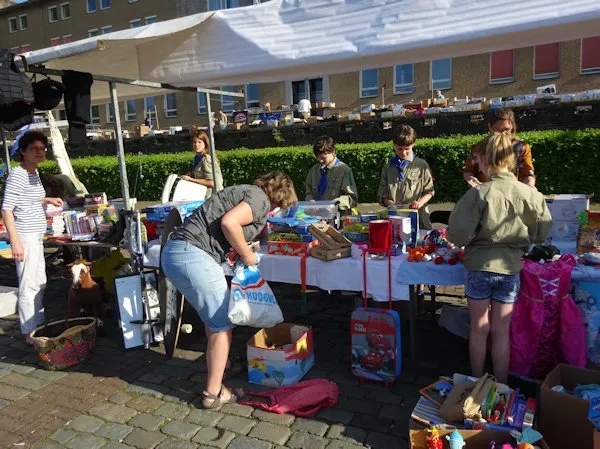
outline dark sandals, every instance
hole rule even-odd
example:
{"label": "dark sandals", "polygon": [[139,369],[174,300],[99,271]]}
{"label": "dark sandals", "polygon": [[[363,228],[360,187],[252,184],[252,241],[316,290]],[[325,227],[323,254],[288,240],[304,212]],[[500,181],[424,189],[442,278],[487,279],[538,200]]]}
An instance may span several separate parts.
{"label": "dark sandals", "polygon": [[219,394],[215,395],[211,394],[206,391],[203,392],[203,398],[201,403],[203,408],[208,409],[219,409],[222,405],[236,403],[239,399],[243,397],[245,393],[240,389],[229,389],[231,396],[229,399],[225,400],[222,399],[225,388],[222,384]]}

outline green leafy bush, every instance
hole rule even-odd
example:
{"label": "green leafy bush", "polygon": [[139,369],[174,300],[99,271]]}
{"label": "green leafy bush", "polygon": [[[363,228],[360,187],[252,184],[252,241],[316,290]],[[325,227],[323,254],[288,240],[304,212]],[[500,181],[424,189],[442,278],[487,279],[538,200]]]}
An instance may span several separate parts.
{"label": "green leafy bush", "polygon": [[[524,133],[519,136],[528,140],[532,147],[539,191],[546,193],[593,193],[597,188],[600,171],[600,129],[574,131],[544,131]],[[271,170],[281,170],[288,173],[293,178],[300,198],[304,198],[304,183],[306,174],[311,165],[316,162],[309,146],[256,150],[243,149],[218,153],[226,186],[250,182],[258,175]],[[462,168],[470,146],[480,140],[483,136],[455,136],[451,137],[418,140],[415,148],[416,154],[430,162],[435,180],[437,202],[455,201],[468,189],[462,177]],[[165,180],[170,173],[185,173],[189,171],[193,157],[191,153],[179,153],[136,156],[126,156],[126,163],[131,195],[140,200],[156,200],[160,198]],[[337,146],[339,158],[353,168],[361,202],[375,202],[382,167],[393,154],[392,143],[341,144]],[[121,188],[116,157],[91,157],[72,160],[73,170],[90,191],[105,191],[110,198],[121,197]],[[40,168],[45,171],[58,172],[54,162],[46,162]],[[144,178],[137,179],[140,168]]]}

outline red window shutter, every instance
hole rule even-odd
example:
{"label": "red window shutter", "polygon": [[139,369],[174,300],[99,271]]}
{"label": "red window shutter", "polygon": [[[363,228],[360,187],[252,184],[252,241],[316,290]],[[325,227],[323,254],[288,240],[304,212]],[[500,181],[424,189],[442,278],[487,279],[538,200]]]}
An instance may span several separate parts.
{"label": "red window shutter", "polygon": [[61,41],[60,43],[60,38],[52,38],[50,41],[51,46],[55,46],[60,45]]}
{"label": "red window shutter", "polygon": [[557,76],[559,71],[559,43],[539,45],[535,47],[534,73],[534,77],[548,75]]}
{"label": "red window shutter", "polygon": [[590,73],[595,73],[600,72],[600,36],[586,38],[581,40],[582,47],[581,52],[581,74]]}
{"label": "red window shutter", "polygon": [[503,81],[508,82],[514,80],[514,61],[513,50],[505,50],[491,53],[490,82],[499,82]]}

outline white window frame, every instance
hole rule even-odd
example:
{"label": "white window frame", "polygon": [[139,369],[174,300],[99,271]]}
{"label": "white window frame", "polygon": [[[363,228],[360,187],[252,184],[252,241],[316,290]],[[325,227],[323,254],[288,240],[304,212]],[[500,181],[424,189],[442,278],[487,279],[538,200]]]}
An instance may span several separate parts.
{"label": "white window frame", "polygon": [[[447,87],[437,87],[439,86],[434,87],[434,81],[432,75],[433,64],[434,60],[430,60],[429,82],[430,86],[430,90],[448,90],[452,89],[452,85],[453,63],[453,59],[451,58],[439,58],[442,59],[449,59],[450,61],[450,77],[447,81],[449,81],[449,86]],[[446,81],[446,78],[441,80],[436,80],[436,82]]]}
{"label": "white window frame", "polygon": [[146,16],[144,19],[144,23],[145,25],[149,25],[150,23],[148,23],[148,19],[155,19],[155,21],[151,23],[154,23],[158,22],[158,20],[157,15],[152,15],[150,16]]}
{"label": "white window frame", "polygon": [[[91,124],[97,125],[100,124],[100,105],[91,105],[90,108],[90,112]],[[97,107],[98,115],[96,116],[93,115],[93,108],[96,107]]]}
{"label": "white window frame", "polygon": [[[64,3],[60,3],[60,10],[61,20],[67,20],[71,18],[70,3],[71,2],[62,2]],[[63,8],[65,6],[69,6],[69,15],[68,17],[64,17],[63,12],[64,11]]]}
{"label": "white window frame", "polygon": [[155,99],[154,100],[154,109],[149,109],[148,107],[148,103],[147,99],[151,97],[144,97],[144,120],[148,115],[149,112],[150,114],[150,119],[152,120],[156,120],[157,115],[156,100],[156,96],[150,96]]}
{"label": "white window frame", "polygon": [[[137,109],[135,101],[135,99],[131,99],[131,100],[125,100],[124,103],[124,109],[125,121],[129,121],[128,122],[137,120]],[[129,108],[129,102],[131,101],[135,102],[134,103],[134,109],[132,112]]]}
{"label": "white window frame", "polygon": [[16,47],[11,47],[10,50],[15,54],[19,54],[20,50],[20,46],[14,46]]}
{"label": "white window frame", "polygon": [[208,110],[208,108],[206,104],[201,108],[200,101],[200,97],[203,96],[204,96],[206,103],[207,97],[206,99],[206,94],[202,92],[197,92],[197,112],[199,115],[202,114],[207,114]]}
{"label": "white window frame", "polygon": [[[374,69],[361,69],[359,73],[359,94],[360,98],[375,98],[379,96],[379,77],[380,73],[378,68]],[[377,70],[377,93],[374,95],[365,95],[363,91],[364,90],[370,90],[375,88],[369,88],[363,89],[362,80],[363,82],[363,70]]]}
{"label": "white window frame", "polygon": [[[394,95],[401,95],[410,94],[414,93],[414,63],[410,64],[404,64],[394,65],[393,68]],[[412,83],[410,83],[410,89],[400,90],[403,86],[409,87],[409,84],[407,83],[398,84],[396,79],[397,75],[396,67],[401,66],[406,65],[412,65]]]}
{"label": "white window frame", "polygon": [[[237,102],[237,98],[235,97],[229,96],[231,95],[222,94],[221,97],[221,108],[225,113],[232,112],[236,110]],[[234,85],[229,85],[227,86],[220,86],[221,90],[225,91],[224,87],[232,87],[234,88],[238,86]],[[232,101],[226,102],[224,100],[225,96],[233,99]],[[227,91],[225,92],[235,93],[235,91]],[[232,105],[230,110],[229,107],[230,103]]]}
{"label": "white window frame", "polygon": [[86,0],[86,13],[89,14],[97,12],[98,7],[97,0],[94,0],[94,10],[90,10],[89,7],[89,0]]}
{"label": "white window frame", "polygon": [[69,34],[67,35],[62,36],[61,40],[61,44],[62,44],[66,43],[64,41],[65,38],[71,38],[71,40],[67,43],[73,42],[72,36],[73,38],[72,34]]}
{"label": "white window frame", "polygon": [[143,26],[142,19],[137,18],[139,19],[133,19],[129,21],[130,25],[130,28],[138,28],[133,26],[134,23],[139,22],[139,27]]}
{"label": "white window frame", "polygon": [[[12,17],[8,18],[8,24],[9,33],[14,33],[18,31],[19,27],[19,21],[17,16]],[[15,27],[11,27],[11,20],[14,20]]]}
{"label": "white window frame", "polygon": [[[255,106],[249,106],[248,93],[248,85],[250,84],[246,84],[245,87],[245,100],[246,108],[253,107],[257,107]],[[256,84],[259,88],[259,95],[257,99],[251,101],[254,103],[259,103],[260,105],[260,84],[258,83],[250,83],[252,84]]]}
{"label": "white window frame", "polygon": [[102,10],[106,10],[111,8],[111,5],[110,1],[112,0],[108,0],[109,4],[109,6],[105,7],[102,6],[102,4],[103,0],[100,0],[100,9]]}
{"label": "white window frame", "polygon": [[107,123],[113,123],[114,121],[114,115],[111,120],[111,103],[106,103],[106,113]]}
{"label": "white window frame", "polygon": [[[18,16],[18,29],[22,31],[28,29],[28,21],[27,14],[22,14]],[[24,16],[27,20],[27,27],[24,28],[22,25],[22,21],[21,20]]]}
{"label": "white window frame", "polygon": [[[60,16],[58,8],[58,5],[54,5],[47,8],[48,12],[48,22],[50,23],[54,23],[59,21],[60,20]],[[55,10],[56,12],[56,20],[51,20],[51,10]]]}
{"label": "white window frame", "polygon": [[[89,29],[88,32],[88,37],[94,37],[99,35],[100,34],[100,30],[97,28],[93,28],[95,29]],[[94,33],[96,34],[91,34]]]}
{"label": "white window frame", "polygon": [[536,74],[535,71],[535,62],[536,45],[532,46],[534,47],[533,56],[533,79],[536,80],[552,79],[559,78],[560,76],[560,63],[561,47],[559,42],[558,45],[558,58],[559,72],[540,74]]}
{"label": "white window frame", "polygon": [[492,79],[492,56],[493,52],[489,52],[489,84],[492,85],[506,84],[514,82],[515,78],[515,53],[513,48],[513,76],[511,77]]}
{"label": "white window frame", "polygon": [[167,98],[168,95],[175,95],[175,100],[177,104],[177,98],[175,93],[171,93],[169,94],[164,94],[164,99],[163,97],[164,103],[164,114],[165,118],[173,118],[177,117],[177,107],[174,108],[176,109],[168,109],[168,105]]}
{"label": "white window frame", "polygon": [[58,37],[54,37],[50,39],[50,45],[51,47],[55,45],[52,45],[52,41],[54,40],[58,40],[58,44],[56,45],[61,45],[62,43],[62,39],[59,35]]}
{"label": "white window frame", "polygon": [[[102,26],[100,29],[100,34],[107,34],[112,32],[112,25],[107,25],[109,26]],[[108,33],[104,32],[106,31],[104,30],[108,28],[110,28],[110,32],[109,30]]]}

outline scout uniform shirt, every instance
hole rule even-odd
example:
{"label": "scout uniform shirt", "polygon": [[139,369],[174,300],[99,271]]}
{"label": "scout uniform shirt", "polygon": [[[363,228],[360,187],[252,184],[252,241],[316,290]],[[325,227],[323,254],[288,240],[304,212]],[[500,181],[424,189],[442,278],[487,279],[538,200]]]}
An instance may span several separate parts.
{"label": "scout uniform shirt", "polygon": [[312,166],[308,172],[305,185],[306,201],[331,201],[338,200],[340,210],[348,210],[356,205],[358,198],[358,194],[356,185],[352,171],[350,167],[336,158],[335,160],[323,169],[318,163]]}
{"label": "scout uniform shirt", "polygon": [[[198,155],[194,160],[194,165],[192,171],[192,175],[194,179],[198,179],[213,180],[213,174],[212,170],[213,166],[212,160],[209,155],[205,155],[196,163]],[[215,168],[217,179],[214,183],[214,188],[207,188],[205,199],[206,201],[215,191],[223,189],[223,180],[219,163],[217,160]]]}
{"label": "scout uniform shirt", "polygon": [[[532,152],[530,146],[526,141],[514,136],[512,138],[513,148],[515,152],[516,164],[514,173],[518,180],[520,181],[529,176],[534,176],[534,169],[532,161]],[[476,178],[481,182],[486,182],[487,178],[485,174],[480,171],[478,165],[478,151],[485,150],[488,141],[488,137],[482,141],[471,147],[471,152],[466,161],[464,172],[473,173]]]}
{"label": "scout uniform shirt", "polygon": [[448,240],[458,246],[465,246],[464,257],[464,266],[471,271],[484,271],[502,274],[518,274],[522,268],[521,258],[528,250],[532,243],[540,244],[544,242],[552,226],[552,219],[543,195],[535,189],[518,181],[513,173],[499,173],[492,176],[489,181],[468,191],[456,204],[451,214],[447,231]]}
{"label": "scout uniform shirt", "polygon": [[[406,166],[401,169],[397,168],[390,160],[382,169],[380,184],[378,194],[378,200],[380,204],[384,205],[383,200],[386,198],[391,199],[396,204],[409,204],[420,199],[423,195],[428,194],[434,195],[435,193],[432,174],[428,163],[424,160],[415,156],[412,161],[403,161]],[[425,206],[419,210],[419,215],[420,227],[424,229],[431,229],[428,206]]]}

